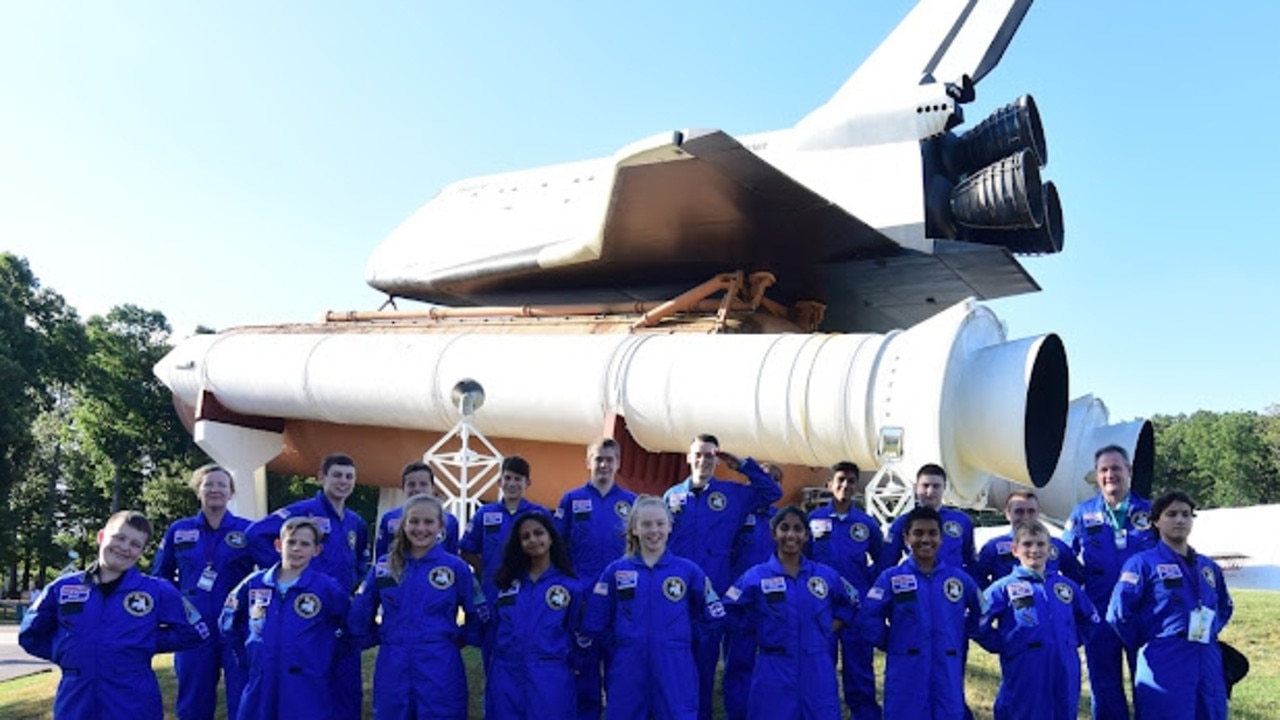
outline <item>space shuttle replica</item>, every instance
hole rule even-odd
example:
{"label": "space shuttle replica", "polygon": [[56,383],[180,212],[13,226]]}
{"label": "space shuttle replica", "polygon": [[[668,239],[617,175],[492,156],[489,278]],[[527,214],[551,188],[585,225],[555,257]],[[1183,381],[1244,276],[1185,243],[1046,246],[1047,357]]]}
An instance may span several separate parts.
{"label": "space shuttle replica", "polygon": [[[283,472],[314,473],[322,455],[341,449],[356,457],[361,481],[399,489],[399,467],[433,449],[454,460],[517,453],[532,461],[532,499],[548,504],[585,480],[584,446],[605,435],[623,446],[622,484],[655,493],[684,476],[683,455],[695,433],[714,432],[726,449],[783,465],[791,501],[801,486],[822,483],[824,466],[850,459],[879,481],[896,476],[910,480],[921,463],[939,462],[950,471],[949,501],[965,507],[998,504],[1014,484],[1038,487],[1044,514],[1063,518],[1075,502],[1097,491],[1087,483],[1094,449],[1115,442],[1131,450],[1138,491],[1151,481],[1153,453],[1150,423],[1109,424],[1105,404],[1089,395],[1069,402],[1067,353],[1055,334],[1009,340],[1002,322],[978,301],[1039,290],[1018,257],[1061,252],[1065,233],[1058,191],[1041,177],[1049,155],[1036,103],[1025,95],[966,129],[965,107],[999,61],[1032,3],[1028,0],[922,0],[829,100],[788,129],[738,138],[713,129],[671,131],[624,145],[610,157],[463,180],[446,187],[387,237],[368,260],[367,279],[396,309],[329,314],[321,323],[238,328],[187,339],[154,368],[205,451],[245,479],[264,465]],[[442,442],[485,440],[447,455]],[[474,488],[457,488],[456,502],[474,502]]]}

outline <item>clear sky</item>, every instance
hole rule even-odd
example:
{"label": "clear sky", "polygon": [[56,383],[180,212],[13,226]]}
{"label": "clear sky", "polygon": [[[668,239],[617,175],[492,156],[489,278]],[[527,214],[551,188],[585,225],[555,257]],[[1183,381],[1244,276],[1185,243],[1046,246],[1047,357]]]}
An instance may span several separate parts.
{"label": "clear sky", "polygon": [[[827,99],[914,3],[909,0],[786,3],[564,2],[282,2],[7,3],[0,7],[0,247],[28,258],[36,274],[87,316],[126,302],[161,310],[177,329],[315,320],[327,309],[375,309],[382,299],[362,281],[366,260],[379,241],[448,182],[471,176],[607,155],[634,140],[677,128],[720,128],[734,135],[784,128]],[[1050,159],[1045,175],[1059,185],[1065,210],[1066,250],[1024,263],[1045,290],[992,304],[1014,337],[1057,331],[1068,347],[1074,396],[1092,392],[1109,403],[1113,420],[1160,413],[1264,408],[1280,401],[1279,194],[1274,67],[1280,3],[1258,0],[1224,3],[1039,0],[1003,59],[966,110],[969,124],[1026,91],[1035,95],[1046,127]]]}

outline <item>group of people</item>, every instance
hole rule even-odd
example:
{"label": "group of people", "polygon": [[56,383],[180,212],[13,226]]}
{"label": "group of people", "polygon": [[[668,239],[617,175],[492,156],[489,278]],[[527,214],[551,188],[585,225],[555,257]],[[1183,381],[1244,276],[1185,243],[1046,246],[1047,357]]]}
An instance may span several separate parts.
{"label": "group of people", "polygon": [[[362,702],[360,651],[378,644],[372,702],[376,718],[467,718],[467,677],[460,648],[480,646],[486,678],[483,710],[488,718],[710,719],[716,667],[724,660],[723,703],[728,718],[841,718],[846,705],[853,718],[966,718],[964,672],[970,639],[1000,658],[1002,679],[994,710],[996,718],[1075,718],[1082,683],[1078,647],[1085,646],[1095,718],[1129,718],[1121,660],[1128,658],[1137,718],[1226,718],[1227,699],[1216,636],[1231,616],[1232,604],[1219,567],[1187,544],[1196,504],[1182,492],[1168,492],[1150,503],[1129,493],[1129,457],[1116,445],[1098,450],[1094,467],[1101,494],[1076,508],[1060,541],[1040,522],[1034,493],[1013,492],[1004,507],[1012,530],[975,551],[970,517],[942,504],[947,480],[943,467],[925,464],[916,477],[917,506],[883,531],[855,504],[860,468],[846,461],[830,468],[830,503],[809,513],[797,507],[773,508],[782,495],[778,469],[724,452],[713,435],[698,435],[689,446],[690,477],[657,496],[636,496],[616,483],[622,448],[609,438],[587,448],[588,482],[566,493],[553,510],[528,501],[531,467],[519,456],[503,460],[498,501],[478,508],[463,534],[435,496],[430,466],[411,462],[401,474],[408,501],[379,520],[371,557],[368,527],[345,503],[356,483],[355,461],[343,454],[329,455],[319,468],[320,492],[252,523],[227,511],[235,481],[217,465],[198,469],[191,480],[202,510],[167,529],[149,577],[135,567],[153,529],[138,512],[116,513],[100,533],[97,562],[50,584],[33,604],[19,632],[23,648],[62,667],[55,717],[157,719],[164,716],[151,656],[176,650],[179,719],[210,720],[221,675],[229,718],[359,718]],[[882,707],[877,701],[874,648],[886,653]],[[720,463],[747,478],[745,483],[714,476]]]}

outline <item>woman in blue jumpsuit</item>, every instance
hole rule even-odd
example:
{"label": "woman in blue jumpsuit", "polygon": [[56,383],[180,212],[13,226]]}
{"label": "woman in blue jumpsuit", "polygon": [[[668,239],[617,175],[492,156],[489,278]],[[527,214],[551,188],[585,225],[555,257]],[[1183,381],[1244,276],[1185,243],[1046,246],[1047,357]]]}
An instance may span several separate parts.
{"label": "woman in blue jumpsuit", "polygon": [[1127,648],[1138,652],[1134,699],[1137,720],[1226,720],[1228,705],[1218,635],[1232,615],[1233,607],[1220,567],[1211,559],[1196,553],[1188,543],[1196,505],[1185,492],[1170,490],[1152,502],[1152,523],[1159,532],[1160,544],[1129,559],[1123,567],[1107,610],[1107,621],[1115,628]]}
{"label": "woman in blue jumpsuit", "polygon": [[[245,532],[251,521],[228,512],[227,505],[235,493],[234,480],[223,468],[213,464],[200,467],[192,474],[191,485],[200,503],[200,512],[193,517],[176,520],[166,531],[153,563],[153,574],[175,584],[178,589],[205,617],[216,619],[228,594],[255,569]],[[235,719],[246,678],[244,670],[238,667],[231,649],[219,632],[214,632],[209,643],[175,654],[174,665],[178,686],[176,713],[180,720],[214,720],[219,679],[224,675],[227,717]]]}
{"label": "woman in blue jumpsuit", "polygon": [[570,665],[570,651],[576,646],[575,633],[583,600],[579,582],[574,575],[564,546],[550,518],[543,513],[531,512],[517,517],[504,549],[504,559],[495,576],[496,596],[491,612],[495,641],[487,670],[485,717],[491,720],[573,720],[577,711],[576,685]]}
{"label": "woman in blue jumpsuit", "polygon": [[756,637],[757,658],[752,673],[747,716],[749,720],[781,718],[799,720],[839,720],[842,715],[836,672],[830,653],[837,632],[852,620],[857,591],[831,567],[805,559],[803,552],[808,539],[808,517],[795,506],[780,510],[770,522],[777,551],[771,558],[745,572],[724,595],[731,612],[742,615],[745,625]]}
{"label": "woman in blue jumpsuit", "polygon": [[666,542],[671,532],[671,515],[664,501],[654,496],[640,496],[627,519],[627,554],[605,568],[588,601],[584,629],[594,640],[610,643],[614,655],[606,677],[606,720],[696,720],[699,708],[698,677],[692,650],[693,636],[701,628],[716,626],[724,619],[724,609],[705,574],[695,563],[669,553]]}
{"label": "woman in blue jumpsuit", "polygon": [[[463,628],[458,627],[458,609],[462,609],[471,623],[485,610],[484,602],[468,564],[438,544],[445,512],[438,498],[419,494],[408,500],[387,556],[378,559],[359,588],[352,603],[349,626],[362,648],[381,643],[372,680],[374,716],[380,720],[464,720],[467,716],[468,700],[467,679],[459,648],[464,644]],[[381,624],[374,622],[381,607]]]}
{"label": "woman in blue jumpsuit", "polygon": [[1058,573],[1052,559],[1051,537],[1046,527],[1036,520],[1016,523],[1010,536],[1011,552],[1021,564],[989,586],[984,596],[985,610],[981,618],[979,642],[985,649],[1000,655],[1001,681],[994,707],[994,719],[999,720],[1018,720],[1022,718],[1044,718],[1048,720],[1076,720],[1081,686],[1079,647],[1102,622],[1088,596],[1076,582]]}

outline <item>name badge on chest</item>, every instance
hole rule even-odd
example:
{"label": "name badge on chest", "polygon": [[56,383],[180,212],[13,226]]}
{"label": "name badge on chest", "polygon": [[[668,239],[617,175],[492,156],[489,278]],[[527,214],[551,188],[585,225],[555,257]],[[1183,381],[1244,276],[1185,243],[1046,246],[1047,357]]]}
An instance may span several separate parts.
{"label": "name badge on chest", "polygon": [[206,567],[203,571],[197,583],[197,588],[203,591],[212,591],[217,577],[217,572],[211,567]]}
{"label": "name badge on chest", "polygon": [[1188,622],[1188,632],[1187,636],[1189,641],[1203,644],[1207,644],[1211,641],[1213,621],[1216,614],[1215,609],[1199,607],[1190,612]]}

